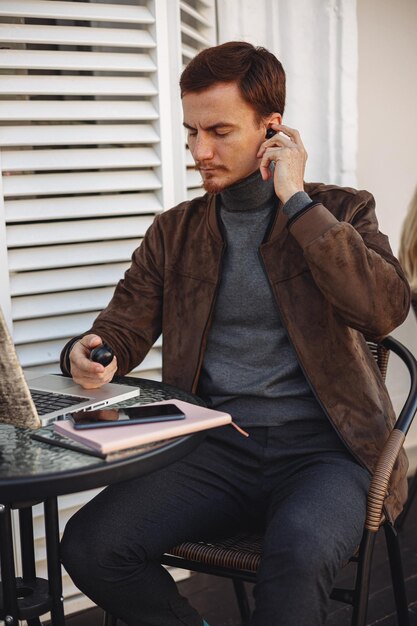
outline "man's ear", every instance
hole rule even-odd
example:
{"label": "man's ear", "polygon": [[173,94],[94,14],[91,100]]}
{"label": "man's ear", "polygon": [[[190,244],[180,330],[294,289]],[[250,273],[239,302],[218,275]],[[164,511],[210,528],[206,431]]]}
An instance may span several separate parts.
{"label": "man's ear", "polygon": [[270,128],[272,124],[282,124],[282,116],[279,112],[275,112],[266,118],[266,129]]}

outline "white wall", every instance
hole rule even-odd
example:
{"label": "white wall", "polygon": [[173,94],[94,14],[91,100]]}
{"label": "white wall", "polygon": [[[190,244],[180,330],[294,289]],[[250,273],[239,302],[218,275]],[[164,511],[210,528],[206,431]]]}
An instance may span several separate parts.
{"label": "white wall", "polygon": [[298,129],[309,154],[306,171],[306,180],[326,182],[356,186],[357,120],[357,82],[356,78],[357,56],[357,41],[356,0],[255,0],[217,0],[219,32],[219,42],[235,39],[248,41],[255,45],[265,46],[281,60],[287,75],[287,104],[284,118],[287,125]]}
{"label": "white wall", "polygon": [[358,185],[372,191],[376,196],[381,229],[389,235],[392,247],[397,252],[403,219],[417,184],[417,126],[416,122],[417,102],[417,0],[357,0],[358,22],[359,64],[358,71],[358,102],[359,124],[358,149]]}
{"label": "white wall", "polygon": [[[417,125],[415,119],[417,108],[417,0],[357,0],[359,65],[358,70],[358,150],[357,169],[358,187],[369,189],[375,195],[380,228],[389,236],[395,255],[398,251],[403,220],[417,184]],[[396,408],[400,406],[408,385],[408,376],[395,358],[391,359],[387,383]],[[417,355],[417,322],[411,312],[409,318],[394,334]],[[413,466],[417,465],[417,422],[409,434],[406,445]]]}

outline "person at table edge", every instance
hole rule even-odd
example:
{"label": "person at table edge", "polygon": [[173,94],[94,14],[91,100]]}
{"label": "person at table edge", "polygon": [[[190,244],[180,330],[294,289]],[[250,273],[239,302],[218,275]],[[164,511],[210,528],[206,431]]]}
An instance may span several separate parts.
{"label": "person at table edge", "polygon": [[[190,150],[207,192],[158,215],[133,255],[131,264],[108,305],[85,334],[70,341],[62,351],[61,370],[89,389],[133,370],[163,333],[163,381],[203,397],[211,407],[229,412],[249,438],[229,427],[213,430],[191,455],[154,474],[107,488],[69,520],[62,544],[63,563],[79,588],[102,607],[132,626],[200,626],[207,623],[178,591],[174,582],[157,561],[163,552],[185,540],[199,540],[239,531],[240,525],[263,525],[265,537],[251,626],[317,626],[325,623],[329,594],[339,567],[353,554],[361,539],[369,478],[395,419],[388,393],[365,340],[379,341],[405,320],[410,304],[409,286],[384,234],[379,231],[371,193],[303,180],[307,154],[298,131],[284,124],[285,74],[280,61],[268,51],[242,42],[230,42],[201,51],[183,71],[180,83],[185,126]],[[396,518],[406,497],[406,458],[403,452],[396,464],[384,511],[390,521]],[[106,368],[89,360],[89,352],[103,341],[112,347],[116,356]]]}

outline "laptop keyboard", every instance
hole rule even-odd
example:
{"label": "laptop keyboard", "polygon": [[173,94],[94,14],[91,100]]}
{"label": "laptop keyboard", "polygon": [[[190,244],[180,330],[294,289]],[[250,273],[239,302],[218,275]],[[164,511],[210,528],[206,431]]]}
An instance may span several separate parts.
{"label": "laptop keyboard", "polygon": [[54,393],[31,389],[30,392],[38,413],[38,415],[44,415],[51,412],[69,407],[81,402],[85,402],[87,398],[85,397],[80,397],[72,395],[65,395],[54,392]]}

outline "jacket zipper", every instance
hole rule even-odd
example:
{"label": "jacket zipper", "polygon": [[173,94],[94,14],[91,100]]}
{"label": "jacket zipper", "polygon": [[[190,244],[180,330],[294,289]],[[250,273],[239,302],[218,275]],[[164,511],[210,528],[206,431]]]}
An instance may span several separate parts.
{"label": "jacket zipper", "polygon": [[209,328],[210,328],[218,293],[220,281],[220,275],[222,267],[222,262],[227,245],[224,241],[219,261],[219,265],[218,270],[216,286],[211,305],[210,310],[202,336],[199,349],[199,356],[196,370],[191,389],[192,393],[195,393],[198,379],[200,374],[201,369],[204,356],[203,344],[206,345],[207,335]]}

